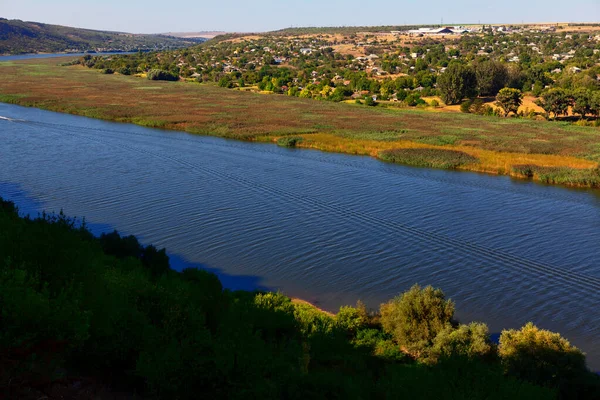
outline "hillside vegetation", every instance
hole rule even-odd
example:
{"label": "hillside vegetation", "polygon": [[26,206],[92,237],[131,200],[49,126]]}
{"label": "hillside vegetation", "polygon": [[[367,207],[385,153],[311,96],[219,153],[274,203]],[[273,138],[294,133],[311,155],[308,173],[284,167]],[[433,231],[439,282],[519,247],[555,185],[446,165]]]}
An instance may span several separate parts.
{"label": "hillside vegetation", "polygon": [[0,394],[10,398],[89,398],[101,391],[135,394],[142,398],[181,399],[212,398],[351,399],[394,398],[443,399],[546,399],[561,398],[597,399],[600,392],[600,378],[586,370],[584,354],[557,334],[539,329],[532,324],[502,333],[499,346],[491,342],[485,323],[460,324],[454,317],[454,305],[439,289],[415,287],[382,305],[379,312],[368,311],[359,301],[356,307],[342,306],[336,315],[325,313],[304,302],[294,302],[280,293],[224,290],[217,276],[199,269],[171,270],[165,250],[139,244],[135,236],[123,237],[116,232],[95,237],[83,226],[62,215],[43,215],[34,219],[20,217],[13,203],[0,200]]}
{"label": "hillside vegetation", "polygon": [[16,20],[0,19],[0,54],[16,54],[46,52],[44,53],[64,52],[103,51],[143,51],[173,49],[192,45],[203,41],[203,39],[191,38],[178,38],[160,35],[146,35],[92,30]]}

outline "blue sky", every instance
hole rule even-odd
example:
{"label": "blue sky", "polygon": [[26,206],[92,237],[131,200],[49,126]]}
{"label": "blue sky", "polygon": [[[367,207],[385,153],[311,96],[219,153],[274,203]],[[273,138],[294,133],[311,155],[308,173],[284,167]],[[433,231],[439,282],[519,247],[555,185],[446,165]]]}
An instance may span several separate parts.
{"label": "blue sky", "polygon": [[273,30],[293,26],[321,26],[439,24],[443,17],[444,24],[461,23],[579,22],[600,22],[600,0],[546,0],[506,0],[502,1],[460,0],[299,0],[292,1],[276,0],[232,0],[224,1],[180,0],[0,0],[0,17],[50,23],[94,29],[114,30],[138,33],[155,33],[171,31],[186,31],[219,30],[244,32]]}

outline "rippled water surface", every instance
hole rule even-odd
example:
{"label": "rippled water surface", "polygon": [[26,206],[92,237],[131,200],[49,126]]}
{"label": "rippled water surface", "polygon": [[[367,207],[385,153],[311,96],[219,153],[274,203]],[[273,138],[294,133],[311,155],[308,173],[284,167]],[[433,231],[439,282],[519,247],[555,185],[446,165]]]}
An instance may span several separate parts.
{"label": "rippled water surface", "polygon": [[598,191],[567,189],[484,175],[412,168],[383,163],[370,158],[282,148],[267,144],[255,144],[138,127],[0,104],[0,122],[0,196],[15,200],[26,210],[63,210],[69,215],[83,216],[100,231],[115,228],[124,233],[138,235],[143,242],[167,247],[179,267],[190,263],[215,269],[231,287],[247,285],[271,288],[312,301],[332,310],[360,299],[374,307],[417,283],[441,287],[457,304],[458,316],[462,321],[483,320],[493,332],[530,322],[560,332],[588,353],[589,365],[600,370],[600,196]]}

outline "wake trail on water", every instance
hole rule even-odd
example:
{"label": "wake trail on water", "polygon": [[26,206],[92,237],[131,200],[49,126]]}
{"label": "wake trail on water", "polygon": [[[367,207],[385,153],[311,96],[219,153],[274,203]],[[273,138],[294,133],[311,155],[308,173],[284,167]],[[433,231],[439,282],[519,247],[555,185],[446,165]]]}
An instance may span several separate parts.
{"label": "wake trail on water", "polygon": [[194,171],[222,180],[236,183],[256,193],[268,193],[312,210],[336,214],[345,219],[360,222],[366,225],[382,228],[392,233],[401,233],[413,238],[423,240],[444,248],[457,249],[493,264],[498,264],[528,273],[538,278],[543,274],[553,285],[568,284],[596,293],[600,290],[600,277],[590,276],[548,264],[542,264],[535,261],[517,256],[505,251],[485,246],[469,241],[458,239],[405,224],[384,219],[367,212],[354,210],[348,205],[336,202],[322,201],[306,195],[302,195],[265,184],[217,169],[195,163],[179,158],[150,151],[129,145],[111,142],[104,138],[92,137],[81,133],[78,127],[53,126],[49,124],[39,123],[46,126],[49,131],[57,135],[68,135],[79,139],[97,143],[110,147],[135,152],[182,165]]}
{"label": "wake trail on water", "polygon": [[[393,173],[415,179],[436,182],[456,186],[489,191],[494,192],[511,193],[518,196],[530,198],[536,198],[551,201],[557,201],[583,205],[588,205],[589,203],[580,199],[567,196],[557,195],[557,193],[545,194],[538,192],[534,193],[521,191],[508,187],[499,188],[482,182],[474,182],[456,181],[442,177],[432,176],[420,171],[420,168],[406,168],[399,173],[399,169],[394,169]],[[116,138],[123,139],[125,135],[131,135],[139,137],[163,138],[160,135],[148,133],[123,131],[100,128],[86,127],[80,127],[64,124],[57,124],[45,122],[18,120],[13,119],[12,122],[20,122],[45,127],[70,131],[77,129],[84,129],[89,131],[100,132],[115,135]],[[295,158],[308,159],[312,162],[316,162],[324,164],[338,165],[355,170],[364,170],[365,168],[349,162],[344,162],[340,160],[322,159],[312,157],[304,157],[295,153]],[[221,143],[211,143],[212,146],[224,148],[242,148],[242,144],[235,143],[235,140]],[[257,153],[270,154],[281,156],[281,153],[274,150],[270,150],[266,147],[258,147],[252,150]],[[192,143],[198,143],[198,141],[192,138],[170,136],[167,140],[172,141]],[[374,172],[381,173],[392,173],[391,171],[385,170],[373,169]]]}

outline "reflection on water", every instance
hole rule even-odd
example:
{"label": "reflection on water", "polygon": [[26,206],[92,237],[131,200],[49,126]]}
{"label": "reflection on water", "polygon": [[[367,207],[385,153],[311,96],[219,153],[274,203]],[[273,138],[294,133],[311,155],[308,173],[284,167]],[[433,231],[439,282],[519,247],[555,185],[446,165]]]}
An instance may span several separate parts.
{"label": "reflection on water", "polygon": [[567,189],[478,174],[412,168],[382,163],[370,158],[281,148],[271,145],[246,143],[119,124],[0,104],[0,115],[17,121],[0,120],[0,195],[10,198],[23,193],[42,208],[85,217],[90,222],[139,236],[143,242],[165,247],[183,263],[193,263],[216,269],[225,277],[249,277],[248,284],[280,289],[290,295],[305,298],[331,310],[360,298],[373,308],[416,283],[438,286],[456,301],[459,319],[486,321],[492,331],[519,326],[529,321],[564,334],[587,352],[591,367],[600,369],[599,317],[600,291],[600,199],[597,191]]}

